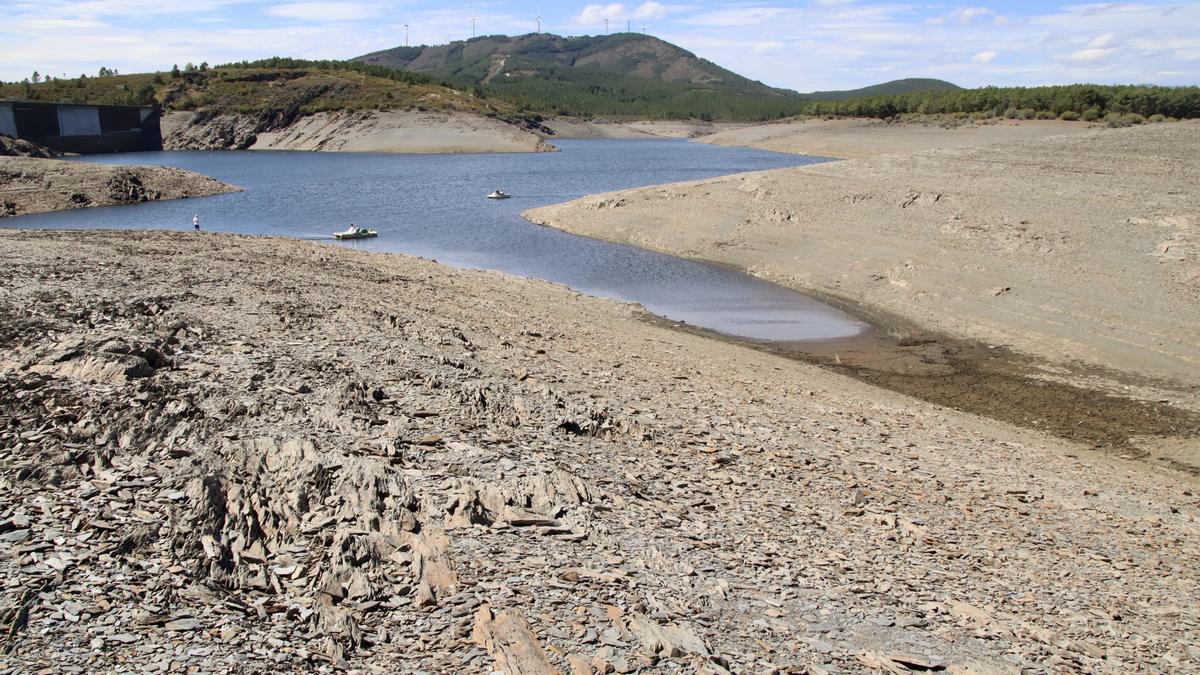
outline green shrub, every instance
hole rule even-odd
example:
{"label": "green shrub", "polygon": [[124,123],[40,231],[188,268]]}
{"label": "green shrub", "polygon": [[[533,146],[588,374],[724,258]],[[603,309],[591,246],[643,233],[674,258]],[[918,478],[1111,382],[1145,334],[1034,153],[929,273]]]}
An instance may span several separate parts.
{"label": "green shrub", "polygon": [[1080,119],[1080,114],[1072,110],[1068,110],[1063,112],[1059,115],[1059,119],[1065,121],[1076,121]]}
{"label": "green shrub", "polygon": [[1152,123],[1158,123],[1165,122],[1167,118],[1161,114],[1154,114],[1149,117],[1148,121]]}
{"label": "green shrub", "polygon": [[1015,108],[1009,108],[1005,110],[1005,111],[1003,116],[1008,119],[1019,119],[1020,111]]}
{"label": "green shrub", "polygon": [[1020,119],[1029,120],[1036,119],[1037,115],[1037,111],[1032,108],[1025,108],[1020,111]]}
{"label": "green shrub", "polygon": [[1097,108],[1093,107],[1086,110],[1081,114],[1081,120],[1090,122],[1099,120],[1101,116],[1101,111]]}
{"label": "green shrub", "polygon": [[1036,113],[1036,119],[1041,120],[1051,120],[1055,119],[1054,113],[1050,111],[1043,110]]}
{"label": "green shrub", "polygon": [[1127,124],[1138,125],[1145,123],[1145,117],[1139,114],[1135,113],[1131,113],[1123,116],[1122,118]]}

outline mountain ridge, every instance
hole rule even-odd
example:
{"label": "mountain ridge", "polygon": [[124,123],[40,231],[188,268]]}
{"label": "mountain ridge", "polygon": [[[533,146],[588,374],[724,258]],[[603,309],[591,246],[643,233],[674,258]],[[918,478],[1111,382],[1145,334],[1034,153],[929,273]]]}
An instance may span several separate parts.
{"label": "mountain ridge", "polygon": [[[804,104],[816,98],[747,78],[662,39],[638,33],[622,33],[600,36],[564,37],[546,33],[531,33],[517,36],[490,35],[433,46],[396,47],[365,54],[350,61],[411,72],[435,78],[461,88],[505,100],[525,110],[574,117],[602,116],[681,119],[765,121],[800,114]],[[938,80],[908,79],[845,92],[817,92],[834,100],[877,93],[905,93],[923,85],[940,90],[957,89],[956,85]]]}

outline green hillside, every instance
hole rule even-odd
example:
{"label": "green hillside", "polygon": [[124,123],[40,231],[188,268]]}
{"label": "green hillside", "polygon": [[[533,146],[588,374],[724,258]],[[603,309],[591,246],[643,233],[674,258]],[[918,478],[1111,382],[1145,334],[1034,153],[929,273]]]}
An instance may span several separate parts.
{"label": "green hillside", "polygon": [[735,118],[767,119],[793,113],[798,99],[795,92],[773,88],[733,73],[676,46],[653,37],[633,32],[603,36],[566,38],[547,34],[531,34],[514,37],[488,36],[438,46],[400,47],[357,57],[356,61],[430,75],[461,87],[502,98],[527,109],[556,114],[581,116],[596,115],[659,118]]}

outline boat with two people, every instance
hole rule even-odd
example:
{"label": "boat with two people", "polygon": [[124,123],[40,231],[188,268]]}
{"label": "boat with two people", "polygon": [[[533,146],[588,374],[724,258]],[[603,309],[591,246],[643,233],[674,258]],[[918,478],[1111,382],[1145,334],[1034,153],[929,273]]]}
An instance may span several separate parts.
{"label": "boat with two people", "polygon": [[508,199],[512,196],[500,189],[496,189],[496,190],[486,196],[485,198],[497,200]]}
{"label": "boat with two people", "polygon": [[364,239],[378,236],[378,232],[367,228],[356,227],[352,223],[347,230],[340,232],[334,234],[335,239],[342,240]]}

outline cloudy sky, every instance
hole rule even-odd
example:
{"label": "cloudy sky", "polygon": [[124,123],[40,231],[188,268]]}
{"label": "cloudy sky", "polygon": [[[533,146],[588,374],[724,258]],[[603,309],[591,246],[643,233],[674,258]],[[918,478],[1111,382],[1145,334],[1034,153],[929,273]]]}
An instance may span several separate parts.
{"label": "cloudy sky", "polygon": [[434,44],[471,37],[473,18],[479,34],[520,34],[534,31],[539,13],[544,31],[566,35],[603,34],[607,17],[610,30],[645,30],[753,79],[802,91],[852,88],[904,77],[941,77],[964,86],[1053,84],[1070,82],[1200,84],[1200,2],[1154,2],[1071,4],[1022,0],[970,3],[912,3],[857,0],[638,2],[616,3],[493,1],[451,3],[420,0],[284,1],[244,0],[0,0],[0,80],[15,81],[39,72],[73,77],[105,66],[127,72],[169,69],[173,63],[216,63],[278,55],[314,58],[346,58],[404,43],[406,23],[412,44]]}

